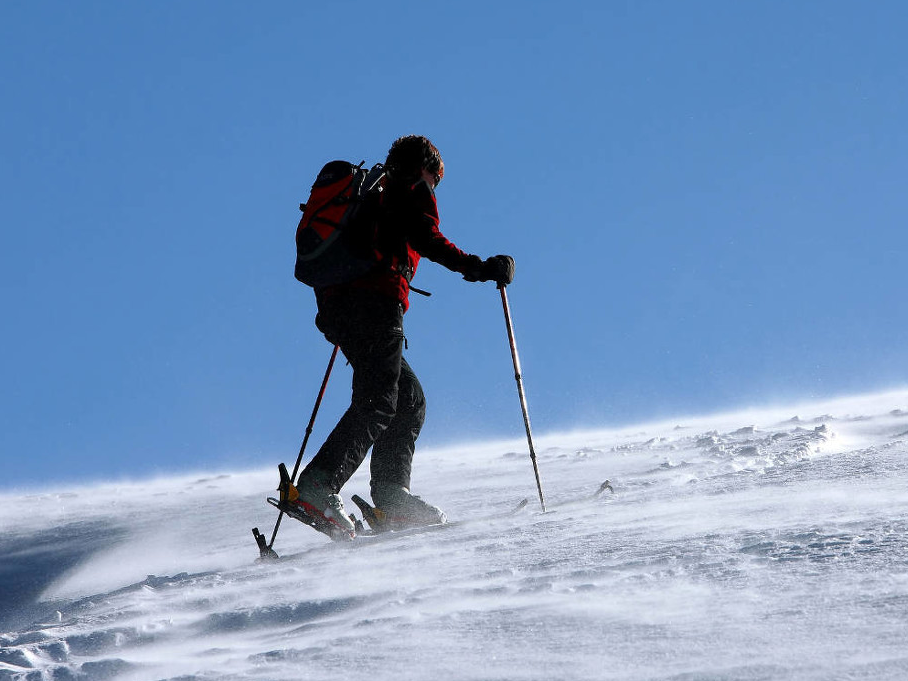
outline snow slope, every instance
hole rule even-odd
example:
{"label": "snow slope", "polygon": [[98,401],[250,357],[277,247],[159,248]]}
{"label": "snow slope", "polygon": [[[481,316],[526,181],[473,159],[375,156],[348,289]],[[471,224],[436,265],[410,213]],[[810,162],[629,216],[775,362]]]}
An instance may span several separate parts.
{"label": "snow slope", "polygon": [[[415,679],[908,679],[908,390],[826,402],[539,438],[537,444],[542,480],[552,512],[541,515],[524,439],[419,453],[414,490],[443,507],[454,520],[476,517],[508,509],[524,496],[532,502],[522,513],[493,525],[474,523],[388,541],[339,545],[286,518],[277,539],[278,562],[258,563],[251,527],[270,533],[277,513],[263,502],[276,485],[276,468],[208,477],[195,476],[0,496],[0,668],[0,679]],[[592,493],[608,477],[615,493],[570,507],[557,503]],[[343,491],[366,496],[368,466],[364,466]]]}

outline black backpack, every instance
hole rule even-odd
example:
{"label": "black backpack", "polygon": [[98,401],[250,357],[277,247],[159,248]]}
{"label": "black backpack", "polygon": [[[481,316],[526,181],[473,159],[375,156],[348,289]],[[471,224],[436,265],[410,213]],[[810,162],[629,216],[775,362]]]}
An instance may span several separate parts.
{"label": "black backpack", "polygon": [[380,257],[374,246],[375,214],[385,173],[380,163],[367,170],[364,161],[357,165],[337,159],[325,165],[316,178],[306,203],[299,206],[303,214],[297,229],[295,277],[301,282],[317,289],[349,282],[362,276],[374,268]]}

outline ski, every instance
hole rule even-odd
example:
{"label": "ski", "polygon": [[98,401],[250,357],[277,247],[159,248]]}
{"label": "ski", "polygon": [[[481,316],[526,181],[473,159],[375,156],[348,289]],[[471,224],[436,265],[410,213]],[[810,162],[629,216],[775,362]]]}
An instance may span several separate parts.
{"label": "ski", "polygon": [[[351,514],[351,518],[356,526],[356,534],[352,536],[333,526],[322,529],[326,522],[306,513],[297,506],[290,504],[282,504],[277,498],[267,498],[268,503],[282,510],[288,515],[330,537],[335,543],[353,546],[363,546],[384,541],[464,526],[497,521],[517,514],[529,504],[528,499],[523,499],[510,510],[478,518],[471,518],[443,523],[397,529],[374,529]],[[380,510],[373,507],[355,494],[354,500],[368,522],[370,515],[381,516]],[[279,558],[276,553],[272,552],[267,555],[263,552],[260,559],[293,559],[294,555]],[[263,535],[257,535],[264,540]]]}
{"label": "ski", "polygon": [[382,510],[376,508],[357,495],[353,495],[352,500],[360,510],[368,526],[363,528],[362,532],[357,531],[357,538],[362,537],[398,536],[416,534],[463,526],[468,524],[481,523],[486,523],[516,515],[529,504],[528,499],[523,499],[514,507],[503,512],[477,518],[471,518],[428,525],[412,527],[395,527]]}
{"label": "ski", "polygon": [[548,503],[546,512],[539,511],[537,515],[544,515],[551,512],[594,501],[600,498],[607,491],[614,495],[615,491],[608,479],[601,483],[595,492],[590,495],[581,496],[554,503]]}
{"label": "ski", "polygon": [[[320,514],[312,512],[298,502],[298,492],[290,480],[285,464],[279,464],[281,479],[279,487],[280,498],[267,497],[267,502],[291,517],[327,536],[335,542],[353,544],[358,543],[371,543],[378,540],[414,535],[476,524],[490,523],[516,515],[530,504],[525,497],[511,509],[485,516],[414,527],[398,527],[381,509],[374,507],[361,497],[355,494],[351,497],[362,515],[363,521],[350,514],[356,528],[355,533],[348,532]],[[546,513],[597,499],[606,492],[615,493],[609,480],[604,480],[592,495],[584,496],[549,505]],[[274,559],[279,558],[266,542],[266,538],[255,528],[253,532],[263,558]]]}

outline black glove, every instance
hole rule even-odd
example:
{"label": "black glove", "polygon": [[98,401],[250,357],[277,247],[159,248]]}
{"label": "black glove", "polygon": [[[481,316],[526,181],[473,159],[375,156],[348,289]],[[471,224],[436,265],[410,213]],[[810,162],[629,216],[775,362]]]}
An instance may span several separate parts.
{"label": "black glove", "polygon": [[485,272],[486,280],[492,280],[501,286],[505,286],[509,284],[513,281],[515,273],[515,261],[511,256],[505,255],[497,255],[487,259],[483,265]]}
{"label": "black glove", "polygon": [[477,256],[471,256],[476,259],[471,264],[471,268],[463,274],[466,281],[493,281],[502,286],[506,286],[513,281],[515,270],[515,263],[512,257],[505,255],[495,255],[482,262]]}

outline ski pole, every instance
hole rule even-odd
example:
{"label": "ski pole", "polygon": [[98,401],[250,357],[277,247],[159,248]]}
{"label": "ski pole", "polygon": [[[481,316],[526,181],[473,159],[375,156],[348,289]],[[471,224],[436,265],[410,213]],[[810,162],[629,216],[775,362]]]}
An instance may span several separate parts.
{"label": "ski pole", "polygon": [[296,484],[296,477],[310,436],[312,432],[317,413],[326,390],[327,384],[331,373],[339,350],[339,346],[335,344],[330,358],[310,419],[306,429],[304,438],[290,479],[292,484]]}
{"label": "ski pole", "polygon": [[[335,344],[316,400],[311,415],[290,480],[291,484],[295,484],[296,477],[310,437],[313,430],[315,420],[322,400],[340,347]],[[258,529],[254,528],[253,533],[259,546],[262,558],[274,558],[278,555],[272,550],[284,513],[280,511],[269,543],[265,545],[263,536],[259,534]]]}
{"label": "ski pole", "polygon": [[506,285],[498,285],[500,292],[513,362],[518,391],[526,432],[529,448],[530,457],[532,462],[541,505],[543,513],[547,512],[546,508],[534,446],[532,437],[527,405],[523,384],[521,370],[511,318],[510,309],[506,292]]}

